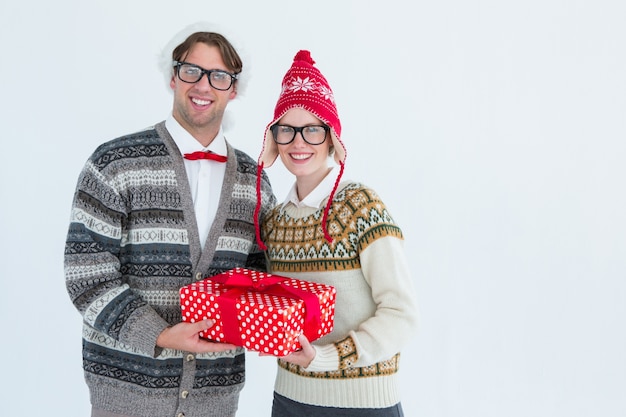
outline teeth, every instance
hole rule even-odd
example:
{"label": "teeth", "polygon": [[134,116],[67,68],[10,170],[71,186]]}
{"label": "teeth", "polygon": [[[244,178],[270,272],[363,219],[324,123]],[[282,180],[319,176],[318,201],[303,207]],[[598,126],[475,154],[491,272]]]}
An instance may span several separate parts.
{"label": "teeth", "polygon": [[308,159],[310,156],[310,154],[291,154],[292,158],[295,159],[301,160]]}
{"label": "teeth", "polygon": [[207,105],[211,103],[211,101],[207,100],[203,100],[195,98],[193,98],[192,101],[193,102],[196,104],[201,105]]}

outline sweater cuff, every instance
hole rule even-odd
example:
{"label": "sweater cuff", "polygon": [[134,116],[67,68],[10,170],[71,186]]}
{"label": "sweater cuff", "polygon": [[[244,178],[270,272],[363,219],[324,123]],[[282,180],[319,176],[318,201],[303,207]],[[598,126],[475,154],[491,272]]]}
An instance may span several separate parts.
{"label": "sweater cuff", "polygon": [[334,371],[338,369],[339,365],[339,357],[335,344],[319,346],[312,346],[315,348],[316,354],[313,360],[305,370],[309,372],[315,372]]}
{"label": "sweater cuff", "polygon": [[147,306],[136,311],[132,318],[125,327],[125,336],[123,340],[140,351],[145,353],[151,356],[156,357],[160,355],[163,349],[156,345],[156,341],[161,332],[170,325],[152,309]]}

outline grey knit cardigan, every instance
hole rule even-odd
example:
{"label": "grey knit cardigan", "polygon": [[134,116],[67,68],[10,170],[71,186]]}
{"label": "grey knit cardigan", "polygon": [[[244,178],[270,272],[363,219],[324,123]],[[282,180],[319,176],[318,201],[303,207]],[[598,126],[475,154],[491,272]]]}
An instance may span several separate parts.
{"label": "grey knit cardigan", "polygon": [[[75,193],[65,249],[65,281],[70,298],[83,317],[83,366],[93,408],[117,414],[148,417],[169,416],[231,416],[235,414],[239,395],[244,383],[245,357],[242,349],[222,353],[200,354],[156,348],[156,340],[162,329],[181,321],[179,288],[194,281],[236,267],[266,270],[265,257],[256,244],[253,217],[256,201],[257,164],[252,158],[228,144],[226,171],[217,214],[203,251],[200,245],[191,195],[182,156],[162,122],[143,131],[117,138],[98,147],[81,172]],[[261,218],[277,202],[264,172],[261,178],[262,201]]]}

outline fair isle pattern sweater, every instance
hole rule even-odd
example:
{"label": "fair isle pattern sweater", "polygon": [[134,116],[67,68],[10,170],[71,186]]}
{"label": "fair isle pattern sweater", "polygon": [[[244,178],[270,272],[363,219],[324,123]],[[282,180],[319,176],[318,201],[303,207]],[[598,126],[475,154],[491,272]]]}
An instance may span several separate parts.
{"label": "fair isle pattern sweater", "polygon": [[334,243],[325,241],[321,225],[325,201],[318,208],[298,207],[292,203],[277,206],[267,217],[262,230],[272,273],[332,285],[337,289],[334,328],[332,332],[314,342],[316,357],[306,369],[279,359],[275,389],[277,393],[298,402],[327,407],[362,408],[383,408],[397,404],[400,400],[397,384],[400,351],[417,329],[417,305],[412,281],[403,248],[403,234],[374,190],[357,183],[341,184],[331,206],[327,224]]}
{"label": "fair isle pattern sweater", "polygon": [[[79,178],[73,204],[65,251],[65,273],[67,290],[72,301],[83,316],[83,365],[93,407],[114,413],[142,417],[175,416],[182,412],[186,416],[234,416],[244,380],[244,354],[242,348],[223,353],[199,354],[156,348],[156,339],[163,329],[181,321],[179,288],[194,281],[236,267],[266,270],[266,260],[256,244],[253,220],[257,165],[250,157],[228,145],[228,161],[217,214],[202,252],[200,244],[191,195],[182,156],[162,122],[151,128],[113,140],[100,146],[88,160]],[[262,184],[264,200],[261,216],[276,203],[268,180],[264,173]]]}

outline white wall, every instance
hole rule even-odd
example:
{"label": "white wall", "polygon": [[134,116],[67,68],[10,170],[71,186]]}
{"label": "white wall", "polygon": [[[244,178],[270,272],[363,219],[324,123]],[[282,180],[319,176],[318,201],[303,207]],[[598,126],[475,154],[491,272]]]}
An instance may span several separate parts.
{"label": "white wall", "polygon": [[[298,49],[309,49],[336,92],[348,152],[348,175],[377,189],[404,230],[421,306],[423,327],[403,354],[401,375],[407,417],[626,416],[626,280],[625,112],[626,108],[626,3],[620,0],[434,1],[324,1],[302,3],[272,0],[208,1],[7,1],[0,3],[0,76],[2,143],[0,154],[2,274],[0,297],[2,374],[2,416],[88,415],[89,401],[82,377],[80,351],[80,318],[65,294],[62,255],[71,199],[80,168],[97,144],[164,119],[171,107],[171,97],[156,66],[156,55],[175,32],[198,20],[214,21],[242,40],[253,74],[247,94],[231,107],[236,121],[227,138],[255,157],[278,94],[280,80]],[[251,354],[240,416],[269,415],[274,369],[274,361]],[[278,166],[268,171],[280,196],[289,184]]]}

